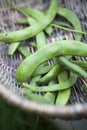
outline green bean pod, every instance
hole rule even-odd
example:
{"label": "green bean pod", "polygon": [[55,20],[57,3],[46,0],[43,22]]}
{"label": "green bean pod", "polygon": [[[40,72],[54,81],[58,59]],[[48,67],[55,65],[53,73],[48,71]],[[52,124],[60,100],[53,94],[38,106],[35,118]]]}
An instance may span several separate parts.
{"label": "green bean pod", "polygon": [[11,43],[8,49],[8,55],[13,55],[14,53],[17,49],[20,44],[20,42],[13,42],[15,43]]}
{"label": "green bean pod", "polygon": [[25,96],[31,100],[42,104],[52,104],[52,101],[42,95],[41,97],[41,95],[37,95],[37,94],[30,92],[32,91],[28,89],[27,91],[24,91]]}
{"label": "green bean pod", "polygon": [[[39,49],[45,45],[46,43],[46,39],[45,35],[43,31],[40,32],[40,33],[36,35],[36,36],[37,49]],[[36,20],[32,18],[29,18],[28,21],[30,25],[34,25],[36,22]]]}
{"label": "green bean pod", "polygon": [[70,28],[71,30],[72,26],[70,24],[60,21],[55,22],[57,21],[55,21],[51,24],[57,24],[58,26]]}
{"label": "green bean pod", "polygon": [[87,56],[87,45],[82,42],[71,40],[60,40],[62,41],[57,41],[50,44],[48,44],[43,47],[33,54],[27,57],[19,66],[16,72],[16,77],[19,83],[20,81],[20,83],[24,82],[32,75],[39,65],[46,61],[55,57],[56,56],[64,55],[81,56]]}
{"label": "green bean pod", "polygon": [[56,101],[56,105],[58,105],[62,106],[66,105],[70,97],[71,92],[71,88],[68,88],[68,89],[60,91],[59,90],[58,96]]}
{"label": "green bean pod", "polygon": [[[37,45],[36,43],[37,47],[35,48],[40,49],[42,47],[44,47],[42,46],[46,44],[46,40],[45,35],[43,31],[42,31],[37,35],[36,36],[36,41]],[[52,66],[42,66],[42,65],[38,67],[33,76],[38,76],[45,73],[49,71]],[[29,22],[31,26],[33,24],[37,21],[32,18],[29,18],[28,20],[28,24]]]}
{"label": "green bean pod", "polygon": [[[37,50],[44,46],[46,44],[46,40],[45,35],[43,31],[40,32],[40,33],[36,35],[36,40],[37,46]],[[29,18],[28,21],[30,24],[31,25],[35,24],[36,22],[36,20],[32,18]],[[36,85],[36,83],[37,78],[40,79],[40,74],[39,76],[32,78],[35,80],[33,81]],[[45,65],[42,64],[41,66],[43,67]],[[31,83],[32,85],[32,82]]]}
{"label": "green bean pod", "polygon": [[[13,6],[15,7],[12,8],[20,12],[26,17],[29,18],[27,17],[32,16],[35,20],[40,21],[40,19],[43,19],[45,15],[40,11],[36,9],[32,8],[22,7]],[[37,17],[38,16],[40,17]],[[28,21],[27,20],[27,22],[28,22]]]}
{"label": "green bean pod", "polygon": [[[78,30],[73,29],[64,27],[59,25],[59,23],[57,22],[55,22],[51,24],[53,27],[56,27],[67,31],[74,32],[81,35],[83,34],[87,35],[87,32],[85,32]],[[65,25],[67,26],[66,23]],[[76,39],[78,40],[77,37]]]}
{"label": "green bean pod", "polygon": [[[33,95],[29,94],[27,96],[31,99],[35,101],[37,101],[43,103],[49,103],[53,104],[54,103],[55,95],[53,93],[47,92],[45,95],[41,96],[36,95],[36,99],[34,93]],[[37,49],[39,49],[45,45],[46,43],[46,39],[43,31],[42,31],[37,35],[36,36]],[[36,82],[40,79],[40,75],[36,77],[33,77],[32,81],[29,83],[32,85],[36,85]],[[31,25],[35,23],[36,22],[33,18],[29,18],[28,21],[30,24]],[[40,67],[43,71],[43,66],[44,68],[43,63],[42,65],[40,65],[39,69]],[[35,99],[34,100],[34,98],[35,98]]]}
{"label": "green bean pod", "polygon": [[32,85],[36,85],[36,83],[40,78],[40,76],[37,76],[33,77],[30,83]]}
{"label": "green bean pod", "polygon": [[30,54],[31,56],[31,52],[27,49],[28,48],[22,45],[21,44],[18,48],[18,50],[24,57],[28,57]]}
{"label": "green bean pod", "polygon": [[60,56],[59,59],[60,62],[67,67],[72,71],[76,73],[85,77],[86,78],[87,78],[87,74],[86,71],[85,71],[79,66],[73,63],[72,63],[66,58],[62,56]]}
{"label": "green bean pod", "polygon": [[35,92],[50,92],[55,91],[64,90],[69,88],[75,83],[77,79],[77,75],[73,73],[70,73],[70,76],[68,80],[63,83],[59,84],[52,85],[48,86],[34,86],[26,83],[22,83],[23,86],[30,89],[31,90]]}
{"label": "green bean pod", "polygon": [[[30,94],[32,93],[27,94],[28,98],[29,98],[40,103],[40,102],[43,103],[48,103],[49,105],[49,103],[53,104],[55,99],[55,95],[53,93],[47,92],[46,94],[42,96],[40,95]],[[37,35],[36,36],[37,49],[39,49],[45,45],[46,43],[46,39],[43,31],[41,32]],[[40,79],[40,75],[36,77],[33,77],[32,81],[29,83],[32,85],[36,85],[36,82]],[[35,20],[33,18],[29,18],[28,21],[30,24],[31,25],[35,23]],[[43,63],[39,68],[42,68],[43,70],[44,65],[43,67]]]}
{"label": "green bean pod", "polygon": [[52,80],[53,78],[59,74],[62,70],[62,66],[59,64],[56,65],[44,76],[40,79],[39,78],[38,82],[41,83]]}
{"label": "green bean pod", "polygon": [[[58,93],[55,104],[57,105],[61,105],[62,106],[66,105],[66,104],[68,101],[70,97],[71,92],[71,88],[68,88],[68,89],[60,91]],[[62,71],[58,76],[58,80],[60,84],[68,80],[68,76],[66,71]]]}
{"label": "green bean pod", "polygon": [[87,70],[87,61],[81,61],[75,60],[71,60],[71,63],[73,63],[79,66],[85,70]]}
{"label": "green bean pod", "polygon": [[[72,11],[66,8],[60,7],[58,7],[58,12],[57,10],[58,15],[62,16],[66,19],[73,25],[74,29],[82,32],[82,29],[80,21],[76,14]],[[80,33],[76,33],[75,39],[79,41],[81,40],[82,36]]]}
{"label": "green bean pod", "polygon": [[[42,19],[44,19],[45,15],[40,11],[36,9],[23,7],[15,7],[13,8],[20,12],[25,16],[28,18],[17,22],[19,23],[17,24],[29,24],[28,20],[30,17],[29,16],[33,17],[36,21],[37,22],[41,20]],[[51,25],[48,25],[45,29],[46,32],[49,36],[53,31],[53,29]],[[38,18],[38,16],[39,16],[39,17]]]}
{"label": "green bean pod", "polygon": [[[54,104],[56,95],[55,94],[54,92],[46,92],[44,96],[46,98],[49,100],[50,100],[51,104]],[[56,84],[55,83],[55,81],[53,80],[49,82],[49,86],[52,85]]]}
{"label": "green bean pod", "polygon": [[35,24],[30,27],[27,27],[23,29],[17,31],[2,33],[0,33],[0,41],[6,42],[9,43],[21,41],[29,38],[36,35],[50,24],[53,20],[57,12],[57,1],[56,0],[52,0],[51,4],[48,10],[48,12],[44,18],[45,19],[41,19],[41,21]]}
{"label": "green bean pod", "polygon": [[54,66],[56,64],[51,64],[53,65],[48,65],[43,67],[39,66],[35,71],[32,76],[36,76],[45,74],[51,70]]}

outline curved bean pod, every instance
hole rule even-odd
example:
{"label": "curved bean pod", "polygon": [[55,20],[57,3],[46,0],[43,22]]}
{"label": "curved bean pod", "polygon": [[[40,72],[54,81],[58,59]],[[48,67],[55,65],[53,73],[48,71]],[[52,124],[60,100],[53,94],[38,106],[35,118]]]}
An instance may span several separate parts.
{"label": "curved bean pod", "polygon": [[79,66],[85,70],[87,70],[87,61],[80,61],[76,60],[75,62],[75,60],[71,60],[71,63],[73,63]]}
{"label": "curved bean pod", "polygon": [[[62,21],[58,21],[57,24],[58,26],[70,28],[71,30],[72,26],[67,23],[66,23]],[[55,24],[55,20],[54,22],[51,24]]]}
{"label": "curved bean pod", "polygon": [[60,56],[59,59],[60,62],[74,72],[83,76],[86,78],[87,78],[87,74],[86,71],[85,71],[79,66],[73,63],[72,63],[66,58],[62,56]]}
{"label": "curved bean pod", "polygon": [[[71,88],[68,88],[68,89],[60,91],[59,91],[56,99],[56,103],[54,104],[63,106],[68,102],[71,92]],[[67,81],[68,80],[68,76],[66,71],[61,72],[58,76],[58,80],[60,84]]]}
{"label": "curved bean pod", "polygon": [[[55,27],[68,31],[75,32],[79,34],[83,34],[87,35],[87,32],[85,32],[78,30],[73,29],[64,27],[59,25],[59,23],[57,22],[55,22],[51,24],[54,28]],[[77,37],[76,39],[78,40]]]}
{"label": "curved bean pod", "polygon": [[[20,12],[25,16],[27,17],[27,19],[24,19],[22,22],[22,20],[17,22],[20,24],[25,24],[23,23],[28,24],[29,24],[28,19],[31,18],[28,16],[33,16],[31,17],[35,18],[36,22],[41,21],[39,20],[44,19],[45,15],[43,13],[36,9],[23,7],[15,7],[13,8]],[[45,30],[49,36],[53,31],[53,29],[51,25],[48,25],[45,29]],[[39,16],[39,17],[38,18],[38,16]],[[28,17],[29,17],[29,18],[28,18]]]}
{"label": "curved bean pod", "polygon": [[58,64],[54,66],[45,76],[38,80],[39,83],[44,83],[42,82],[50,81],[52,79],[62,71],[62,68],[60,64]]}
{"label": "curved bean pod", "polygon": [[54,66],[56,64],[52,64],[52,65],[42,67],[40,66],[36,69],[32,76],[36,76],[40,75],[45,74],[51,70]]}
{"label": "curved bean pod", "polygon": [[19,83],[20,81],[20,83],[26,81],[34,72],[39,65],[44,62],[55,57],[55,56],[64,55],[69,55],[76,56],[74,55],[81,56],[87,56],[87,45],[82,42],[80,42],[72,40],[63,40],[55,42],[54,42],[50,44],[48,44],[43,47],[36,52],[25,59],[19,66],[16,72],[16,77]]}
{"label": "curved bean pod", "polygon": [[[40,32],[40,33],[36,35],[36,36],[37,49],[39,49],[43,47],[46,43],[46,39],[45,35],[43,31]],[[36,22],[36,20],[32,18],[29,18],[28,21],[30,24],[31,25],[35,24]],[[40,75],[38,76],[33,78],[34,80],[35,85],[36,83],[37,78],[40,79]],[[42,64],[41,66],[43,67],[45,65]],[[32,83],[31,82],[31,84],[32,84]]]}
{"label": "curved bean pod", "polygon": [[[38,96],[37,94],[35,99],[35,94],[31,95],[33,94],[28,94],[28,97],[33,100],[36,101],[43,103],[48,103],[53,104],[55,99],[55,97],[54,93],[47,92],[45,95],[41,96],[40,95]],[[45,45],[46,43],[46,39],[43,31],[42,31],[37,35],[36,36],[37,49],[39,49]],[[40,75],[36,77],[33,77],[32,81],[29,83],[32,85],[36,85],[36,82],[40,79]],[[28,21],[30,24],[31,25],[35,23],[36,22],[33,18],[29,18]],[[42,68],[42,71],[44,66],[42,63],[39,68]]]}
{"label": "curved bean pod", "polygon": [[0,41],[11,43],[14,42],[18,41],[16,42],[24,40],[36,35],[37,34],[50,24],[53,20],[56,14],[57,10],[57,1],[56,0],[52,0],[51,4],[48,10],[48,12],[44,18],[45,19],[41,19],[41,21],[37,23],[30,27],[25,28],[21,30],[11,32],[5,33],[0,33]]}
{"label": "curved bean pod", "polygon": [[[36,36],[37,49],[39,49],[45,45],[46,43],[46,39],[45,35],[43,31],[40,32],[40,33],[36,35]],[[30,24],[30,25],[34,25],[36,22],[36,20],[32,18],[29,18],[28,21]]]}
{"label": "curved bean pod", "polygon": [[11,43],[8,49],[8,55],[13,55],[14,53],[17,49],[20,44],[20,42],[13,42],[15,43]]}
{"label": "curved bean pod", "polygon": [[[52,93],[48,92],[43,96],[37,95],[29,93],[27,96],[31,99],[35,101],[37,101],[43,103],[49,103],[53,104],[55,99],[55,95]],[[37,49],[40,49],[42,47],[44,47],[42,46],[46,44],[46,39],[43,31],[41,32],[37,35],[36,35]],[[39,78],[40,80],[40,76],[36,76],[38,77],[33,77],[32,81],[29,83],[32,85],[36,85],[36,83],[38,80]],[[30,24],[31,25],[35,23],[35,20],[33,18],[29,18],[28,21]],[[43,67],[43,63],[40,67],[42,67],[43,70],[44,65]]]}
{"label": "curved bean pod", "polygon": [[[77,16],[74,12],[66,8],[60,7],[58,7],[58,9],[57,13],[61,16],[62,16],[66,19],[73,25],[74,29],[82,32],[82,29],[80,21]],[[76,34],[75,39],[79,41],[81,40],[82,35],[77,33]]]}
{"label": "curved bean pod", "polygon": [[[54,104],[56,95],[55,94],[54,92],[46,92],[44,96],[46,98],[49,100],[50,100],[51,104]],[[53,80],[49,82],[49,86],[52,85],[56,84],[55,83],[55,81]]]}
{"label": "curved bean pod", "polygon": [[[12,8],[22,13],[24,16],[28,18],[30,16],[32,16],[35,20],[40,21],[40,19],[42,19],[46,16],[42,13],[40,13],[42,12],[38,10],[33,8],[19,7],[15,6]],[[38,16],[39,16],[39,17],[38,18]],[[25,19],[25,21],[26,21],[26,20]],[[27,22],[28,24],[28,21]]]}
{"label": "curved bean pod", "polygon": [[71,91],[71,89],[69,87],[68,89],[60,91],[59,90],[58,96],[56,101],[56,105],[61,105],[62,106],[66,105],[70,97]]}
{"label": "curved bean pod", "polygon": [[25,57],[27,57],[32,54],[27,48],[28,47],[26,47],[22,45],[21,44],[18,48],[18,51]]}
{"label": "curved bean pod", "polygon": [[[57,25],[55,25],[55,21],[53,24],[52,22],[52,26],[55,26],[60,28],[66,30],[74,32],[76,32],[76,36],[75,39],[80,41],[82,36],[81,34],[87,34],[86,32],[82,32],[82,29],[81,24],[79,19],[75,13],[69,9],[61,7],[58,7],[58,9],[57,13],[61,16],[68,20],[73,26],[75,30],[62,27],[61,25],[60,27],[56,21]],[[44,14],[39,11],[35,9],[29,8],[20,8],[16,7],[17,10],[21,12],[26,16],[28,17],[28,15],[30,15],[35,18],[35,19],[39,21],[39,20],[44,18]],[[27,20],[24,20],[22,23],[24,23],[24,21],[27,22]],[[63,24],[67,26],[67,24],[63,23]],[[49,32],[52,32],[52,28],[51,31]],[[19,22],[20,24],[21,22],[22,21]],[[77,34],[78,33],[80,34]]]}
{"label": "curved bean pod", "polygon": [[73,73],[71,73],[69,79],[63,83],[59,84],[52,85],[48,86],[36,86],[30,85],[26,83],[22,83],[23,86],[30,89],[31,90],[35,92],[48,92],[53,91],[64,90],[69,88],[75,83],[77,79],[77,75]]}

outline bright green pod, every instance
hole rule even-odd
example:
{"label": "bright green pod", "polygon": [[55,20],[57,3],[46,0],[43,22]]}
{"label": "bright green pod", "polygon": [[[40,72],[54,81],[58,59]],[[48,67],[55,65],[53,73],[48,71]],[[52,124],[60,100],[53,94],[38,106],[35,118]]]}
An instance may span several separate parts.
{"label": "bright green pod", "polygon": [[[82,31],[82,29],[80,21],[77,15],[71,10],[66,8],[60,7],[58,7],[58,12],[57,10],[58,15],[62,16],[63,17],[69,21],[73,26],[75,30],[83,32]],[[82,36],[82,34],[78,33],[76,33],[75,39],[79,41],[81,40]]]}
{"label": "bright green pod", "polygon": [[70,62],[68,59],[62,56],[60,56],[59,59],[60,63],[61,63],[69,69],[74,72],[86,78],[87,78],[87,72],[78,65],[75,64]]}
{"label": "bright green pod", "polygon": [[[58,91],[58,92],[55,104],[57,105],[61,105],[62,106],[66,105],[66,104],[68,101],[70,97],[71,92],[71,88],[68,88],[68,89],[60,91]],[[68,75],[66,71],[62,71],[58,76],[58,80],[60,84],[66,82],[68,79]]]}
{"label": "bright green pod", "polygon": [[42,82],[50,81],[56,77],[54,76],[57,76],[62,70],[63,69],[61,65],[59,64],[58,64],[54,66],[48,73],[38,80],[39,83],[44,83]]}
{"label": "bright green pod", "polygon": [[69,88],[73,86],[77,79],[77,75],[73,73],[70,73],[70,76],[68,80],[60,84],[56,84],[48,86],[39,86],[31,85],[26,83],[22,83],[23,86],[30,89],[31,90],[35,92],[51,92],[55,91],[64,90]]}
{"label": "bright green pod", "polygon": [[82,42],[71,40],[63,40],[59,41],[56,41],[50,44],[48,44],[43,47],[36,52],[26,58],[19,66],[16,72],[16,77],[18,81],[19,82],[21,83],[26,81],[28,78],[32,76],[32,75],[38,67],[41,64],[46,61],[50,59],[52,59],[56,56],[65,55],[80,56],[87,56],[87,44],[86,44]]}
{"label": "bright green pod", "polygon": [[48,12],[45,16],[44,19],[41,19],[40,22],[37,23],[29,27],[27,27],[23,29],[17,31],[2,33],[0,33],[0,41],[10,43],[14,42],[18,42],[32,37],[36,35],[50,24],[53,20],[54,19],[57,12],[57,1],[56,0],[52,0],[51,4],[48,10]]}

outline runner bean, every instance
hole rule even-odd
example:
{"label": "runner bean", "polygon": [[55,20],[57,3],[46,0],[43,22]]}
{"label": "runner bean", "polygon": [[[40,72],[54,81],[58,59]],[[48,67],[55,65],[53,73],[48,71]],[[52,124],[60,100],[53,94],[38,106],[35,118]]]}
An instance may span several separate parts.
{"label": "runner bean", "polygon": [[77,79],[77,75],[73,73],[70,73],[70,76],[68,80],[60,84],[58,84],[47,86],[34,86],[26,83],[22,83],[23,86],[30,89],[31,90],[35,92],[49,92],[53,91],[64,90],[69,88],[75,83]]}
{"label": "runner bean", "polygon": [[[66,104],[68,101],[70,97],[71,92],[71,88],[68,88],[68,89],[60,91],[58,91],[57,98],[56,99],[56,103],[54,104],[58,105],[62,105],[61,106],[67,105]],[[58,76],[58,80],[60,84],[68,80],[68,75],[66,71],[62,71]]]}
{"label": "runner bean", "polygon": [[87,56],[87,45],[85,43],[72,40],[60,40],[62,41],[57,41],[50,44],[48,44],[43,47],[33,54],[27,57],[19,66],[16,72],[16,77],[17,79],[20,83],[26,81],[34,72],[39,65],[44,62],[55,57],[55,56],[64,55],[62,56],[66,55],[70,55],[75,56],[75,55],[80,56]]}
{"label": "runner bean", "polygon": [[48,81],[49,81],[55,78],[55,76],[56,76],[63,70],[61,69],[65,69],[59,64],[56,65],[44,76],[40,79],[39,78],[38,83],[42,83]]}
{"label": "runner bean", "polygon": [[37,23],[30,27],[27,27],[21,30],[14,31],[12,32],[0,33],[0,41],[11,43],[14,42],[18,42],[29,38],[36,35],[37,34],[45,28],[52,22],[55,17],[57,9],[57,1],[56,0],[52,0],[51,4],[48,10],[48,12],[44,18],[45,19],[41,19],[40,22]]}
{"label": "runner bean", "polygon": [[69,67],[67,68],[74,72],[85,77],[86,79],[87,77],[87,72],[85,71],[79,66],[73,63],[72,63],[66,58],[62,56],[60,56],[59,59],[60,62],[67,67]]}

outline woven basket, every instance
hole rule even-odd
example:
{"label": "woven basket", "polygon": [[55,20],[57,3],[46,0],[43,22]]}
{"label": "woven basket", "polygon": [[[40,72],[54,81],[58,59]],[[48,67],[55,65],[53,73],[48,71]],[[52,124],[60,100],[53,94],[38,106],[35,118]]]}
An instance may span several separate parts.
{"label": "woven basket", "polygon": [[[44,116],[55,117],[65,119],[73,119],[86,118],[87,116],[87,103],[86,105],[87,99],[87,94],[84,90],[84,89],[80,87],[82,83],[86,84],[87,81],[82,78],[79,78],[75,85],[72,87],[72,91],[71,96],[69,102],[66,106],[60,106],[50,105],[40,104],[29,100],[25,97],[22,94],[20,90],[21,90],[16,80],[14,72],[14,68],[15,70],[19,64],[23,59],[22,55],[18,54],[13,55],[15,56],[9,57],[8,55],[8,51],[7,53],[8,48],[8,44],[4,43],[1,43],[0,46],[0,72],[1,70],[0,77],[0,95],[8,102],[28,112],[35,113]],[[12,10],[11,7],[9,0],[0,0],[0,32],[7,32],[19,29],[19,26],[15,24],[16,20],[20,19],[22,16],[17,12]],[[81,21],[82,25],[84,31],[86,31],[87,26],[86,22],[87,16],[87,11],[86,6],[87,8],[87,4],[86,0],[62,0],[58,0],[59,7],[60,6],[66,7],[74,11],[78,16]],[[41,0],[13,0],[18,6],[22,6],[31,7],[31,6],[38,9],[43,10],[47,8],[50,2],[51,1]],[[51,36],[52,37],[47,38],[51,40],[63,39],[64,37],[67,39],[72,39],[73,35],[72,33],[67,33],[65,30],[63,34],[62,32],[61,35],[56,29],[56,33]],[[85,35],[82,40],[86,42],[87,42],[87,38]],[[79,57],[75,57],[78,58],[79,60]],[[21,25],[20,28],[22,28]]]}

